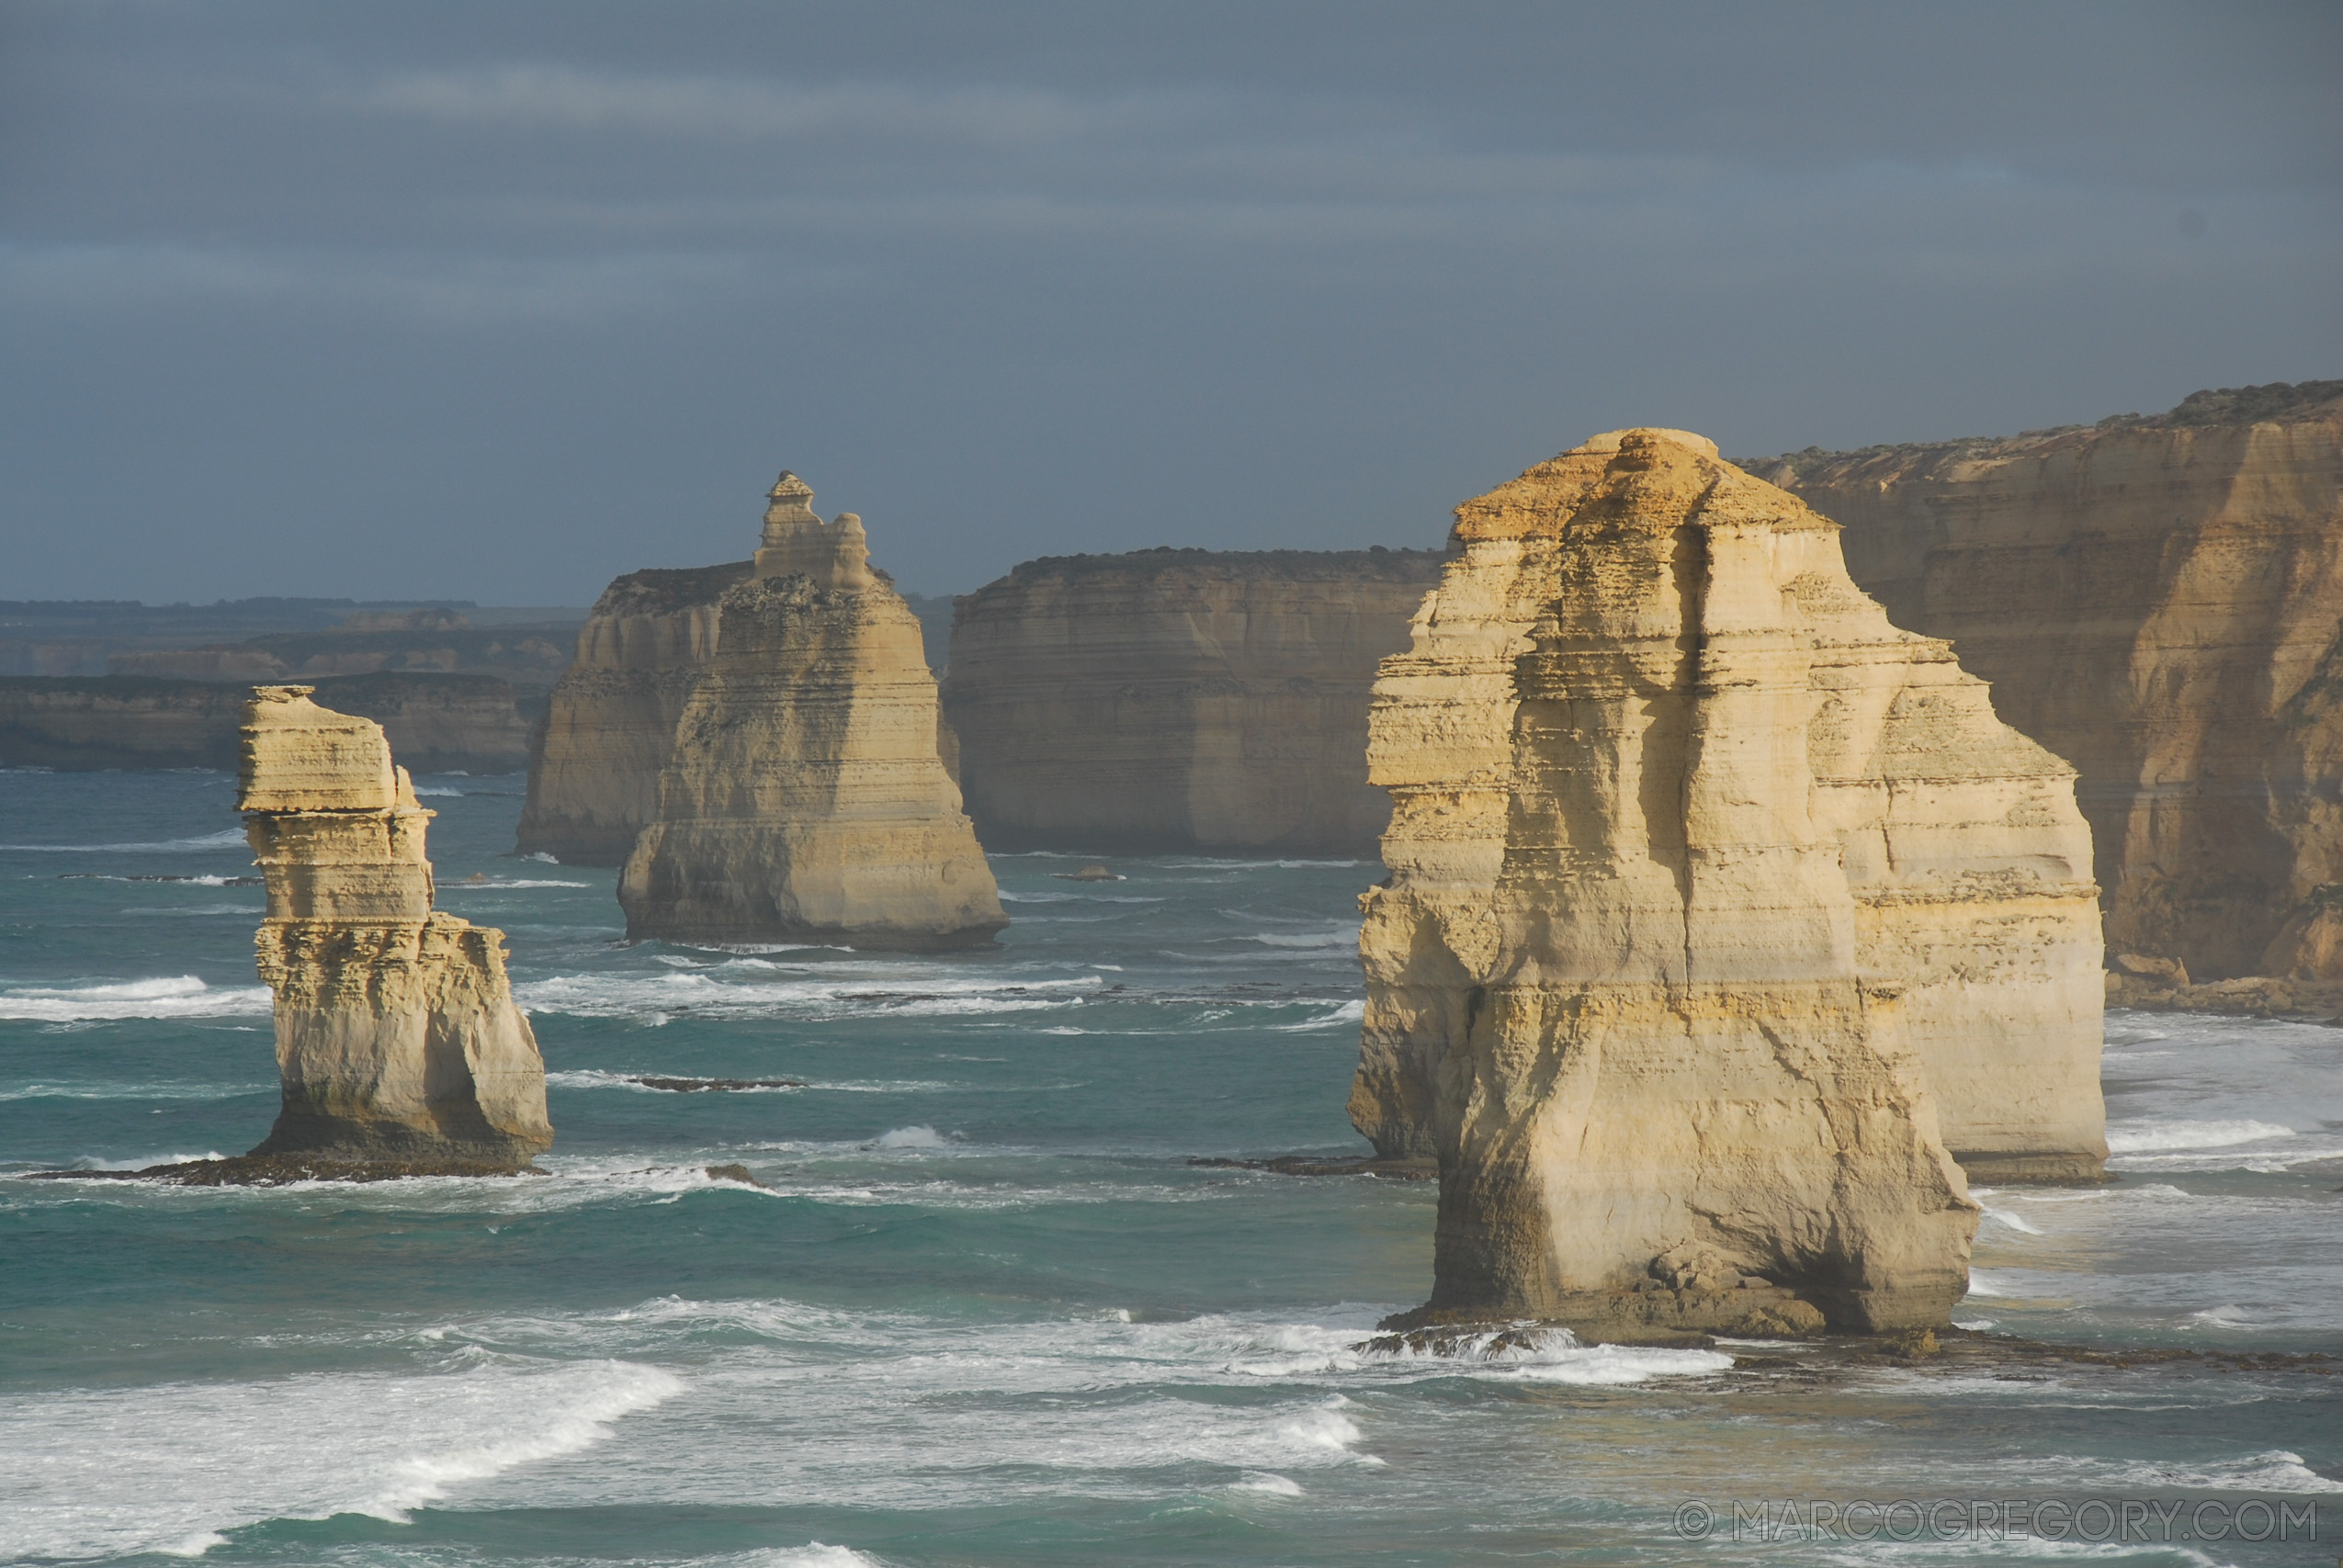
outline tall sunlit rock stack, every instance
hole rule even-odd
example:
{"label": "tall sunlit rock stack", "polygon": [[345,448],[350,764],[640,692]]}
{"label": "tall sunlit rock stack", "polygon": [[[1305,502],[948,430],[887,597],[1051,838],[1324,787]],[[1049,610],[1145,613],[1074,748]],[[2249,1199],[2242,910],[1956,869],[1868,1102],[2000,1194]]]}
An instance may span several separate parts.
{"label": "tall sunlit rock stack", "polygon": [[470,1173],[519,1170],[551,1145],[543,1066],[531,1029],[511,998],[500,932],[436,910],[424,833],[433,814],[419,806],[405,769],[396,767],[379,725],[315,705],[309,686],[256,687],[243,722],[239,807],[267,886],[267,908],[255,942],[259,972],[272,988],[283,1109],[255,1158],[328,1175]]}
{"label": "tall sunlit rock stack", "polygon": [[715,942],[824,942],[859,947],[918,950],[986,944],[1006,923],[993,877],[938,752],[938,689],[923,655],[919,621],[882,573],[869,568],[863,525],[850,513],[825,524],[810,508],[812,491],[786,471],[773,489],[752,576],[722,595],[716,649],[684,708],[661,784],[658,817],[642,830],[620,876],[619,896],[630,935]]}
{"label": "tall sunlit rock stack", "polygon": [[1944,644],[1901,632],[1847,579],[1833,523],[1717,457],[1713,443],[1678,431],[1637,430],[1600,437],[1459,508],[1446,575],[1418,612],[1411,649],[1385,661],[1371,722],[1370,776],[1393,793],[1385,885],[1364,897],[1368,1004],[1352,1116],[1386,1157],[1435,1157],[1442,1179],[1433,1296],[1419,1322],[1534,1315],[1618,1337],[1692,1330],[1891,1329],[1941,1325],[1963,1292],[1977,1212],[1957,1157],[2000,1175],[2088,1179],[2104,1157],[2096,892],[2070,767],[2006,728]]}

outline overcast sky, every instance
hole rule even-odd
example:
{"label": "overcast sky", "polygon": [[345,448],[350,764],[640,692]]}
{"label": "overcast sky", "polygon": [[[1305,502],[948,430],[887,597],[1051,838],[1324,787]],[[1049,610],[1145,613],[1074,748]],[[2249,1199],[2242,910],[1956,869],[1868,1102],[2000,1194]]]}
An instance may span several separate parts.
{"label": "overcast sky", "polygon": [[1034,5],[11,3],[0,7],[0,596],[196,599],[271,593],[585,604],[616,572],[743,558],[780,467],[866,521],[876,560],[914,592],[965,592],[1032,555],[1171,544],[1233,547],[1439,544],[1454,504],[1594,432],[1647,423],[1703,431],[1733,456],[2010,431],[2167,407],[2199,387],[2343,376],[2343,5],[2068,6]]}

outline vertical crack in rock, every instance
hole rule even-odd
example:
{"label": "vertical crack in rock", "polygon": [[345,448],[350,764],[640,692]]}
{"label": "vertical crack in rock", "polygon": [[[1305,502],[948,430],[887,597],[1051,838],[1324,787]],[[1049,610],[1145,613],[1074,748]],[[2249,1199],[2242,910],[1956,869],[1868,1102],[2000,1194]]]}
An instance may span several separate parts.
{"label": "vertical crack in rock", "polygon": [[862,948],[920,950],[988,944],[1006,924],[994,879],[938,751],[938,698],[916,617],[883,574],[870,568],[862,522],[848,513],[825,525],[809,506],[813,491],[786,470],[770,493],[763,539],[749,577],[721,595],[714,649],[684,705],[660,784],[657,817],[641,830],[621,874],[618,893],[630,936],[720,943],[828,942]]}
{"label": "vertical crack in rock", "polygon": [[1997,1178],[2093,1179],[2104,1159],[2096,890],[2070,767],[2002,726],[1945,644],[1899,631],[1845,576],[1835,525],[1717,457],[1713,443],[1676,431],[1603,435],[1459,508],[1449,565],[1375,685],[1369,768],[1394,798],[1385,885],[1362,897],[1368,1001],[1351,1113],[1386,1157],[1437,1157],[1443,1179],[1432,1299],[1417,1321],[1518,1314],[1576,1323],[1611,1337],[1938,1325],[1963,1292],[1976,1213],[1960,1161]]}
{"label": "vertical crack in rock", "polygon": [[272,988],[283,1108],[268,1137],[251,1154],[415,1174],[522,1168],[552,1144],[542,1063],[531,1029],[511,998],[500,932],[436,910],[424,833],[433,813],[419,807],[405,769],[395,767],[380,725],[315,705],[309,686],[256,686],[243,724],[239,807],[267,886],[267,912],[255,938],[258,972]]}

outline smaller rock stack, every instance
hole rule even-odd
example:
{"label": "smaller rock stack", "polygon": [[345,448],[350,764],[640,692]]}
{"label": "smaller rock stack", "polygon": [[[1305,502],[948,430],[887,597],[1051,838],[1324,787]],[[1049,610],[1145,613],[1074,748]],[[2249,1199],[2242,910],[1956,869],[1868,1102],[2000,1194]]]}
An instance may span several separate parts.
{"label": "smaller rock stack", "polygon": [[499,932],[436,910],[424,833],[433,813],[421,807],[379,724],[316,706],[309,686],[256,686],[243,727],[239,807],[267,885],[267,911],[256,937],[257,969],[272,989],[283,1108],[267,1139],[252,1151],[252,1160],[311,1163],[319,1175],[479,1174],[519,1170],[552,1144],[542,1062],[529,1025],[511,998]]}
{"label": "smaller rock stack", "polygon": [[860,948],[925,950],[987,944],[1006,923],[994,879],[938,751],[938,698],[917,618],[884,575],[870,568],[861,520],[847,513],[826,524],[810,509],[811,490],[786,470],[771,491],[753,577],[723,594],[714,651],[684,708],[661,784],[657,818],[643,828],[621,874],[618,894],[631,936],[719,943],[820,942]]}

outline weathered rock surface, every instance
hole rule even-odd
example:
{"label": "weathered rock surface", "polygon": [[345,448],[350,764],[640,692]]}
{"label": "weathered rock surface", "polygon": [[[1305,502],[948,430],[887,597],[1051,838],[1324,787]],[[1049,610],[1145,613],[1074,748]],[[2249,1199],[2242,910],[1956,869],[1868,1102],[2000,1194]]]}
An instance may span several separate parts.
{"label": "weathered rock surface", "polygon": [[2077,766],[2080,803],[2093,828],[2109,952],[2179,961],[2198,984],[2257,975],[2306,980],[2343,980],[2343,380],[2196,393],[2169,412],[2016,436],[1841,453],[1801,452],[1751,466],[1841,524],[1849,570],[1899,624],[1954,642],[1964,667],[1991,682],[2000,717]]}
{"label": "weathered rock surface", "polygon": [[1391,878],[1363,898],[1368,1004],[1352,1115],[1386,1159],[1436,1156],[1442,1183],[1432,1317],[1516,1314],[1580,1323],[1614,1337],[1810,1323],[1798,1302],[1841,1325],[1875,1329],[1940,1324],[1962,1292],[1976,1212],[1951,1151],[2016,1172],[2087,1177],[2105,1156],[2098,1084],[2100,960],[2088,843],[2065,763],[1996,722],[1985,692],[1941,643],[1899,631],[1846,578],[1834,525],[1680,432],[1634,431],[1597,439],[1458,509],[1450,565],[1375,687],[1369,768],[1395,802],[1382,852]]}
{"label": "weathered rock surface", "polygon": [[[531,736],[528,797],[517,837],[516,852],[549,854],[568,864],[622,865],[640,830],[657,816],[660,776],[673,755],[675,728],[699,675],[715,656],[722,593],[750,577],[753,561],[695,569],[642,570],[616,579],[601,596],[578,637],[576,658],[553,691],[548,716]],[[932,668],[941,668],[952,602],[904,596],[922,621],[924,656]],[[947,772],[954,764],[949,732],[938,733]]]}
{"label": "weathered rock surface", "polygon": [[1441,569],[1437,551],[1218,553],[1164,549],[1125,555],[1052,558],[1027,563],[958,602],[944,695],[945,717],[959,744],[959,776],[969,811],[989,848],[1141,852],[1186,850],[1357,853],[1371,849],[1389,817],[1388,796],[1367,782],[1364,758],[1368,694],[1379,659],[1406,646],[1408,619]]}
{"label": "weathered rock surface", "polygon": [[[0,765],[65,769],[237,767],[245,692],[216,682],[99,676],[0,679]],[[518,694],[501,677],[460,674],[388,674],[324,679],[314,687],[327,705],[381,724],[394,751],[418,772],[510,773],[527,765],[529,728]]]}
{"label": "weathered rock surface", "polygon": [[1006,924],[994,880],[937,750],[937,686],[922,655],[920,622],[883,576],[870,569],[861,521],[849,513],[826,525],[809,508],[812,492],[787,472],[774,488],[752,577],[723,593],[714,652],[689,692],[661,779],[658,815],[640,833],[620,875],[619,896],[631,936],[723,942],[827,941],[864,948],[928,949],[985,944]]}
{"label": "weathered rock surface", "polygon": [[283,1107],[269,1137],[251,1152],[256,1161],[307,1160],[418,1174],[521,1168],[551,1144],[542,1063],[528,1023],[511,999],[500,932],[436,910],[424,833],[429,818],[376,723],[316,706],[306,686],[257,687],[244,716],[239,806],[267,886],[267,912],[256,937],[257,968],[273,991]]}
{"label": "weathered rock surface", "polygon": [[749,578],[753,564],[745,561],[696,569],[643,570],[616,579],[598,600],[578,637],[575,659],[554,689],[546,720],[532,739],[527,799],[517,837],[517,852],[550,854],[566,864],[617,865],[623,863],[641,829],[657,816],[659,777],[672,758],[675,729],[693,688],[715,653],[722,593]]}

